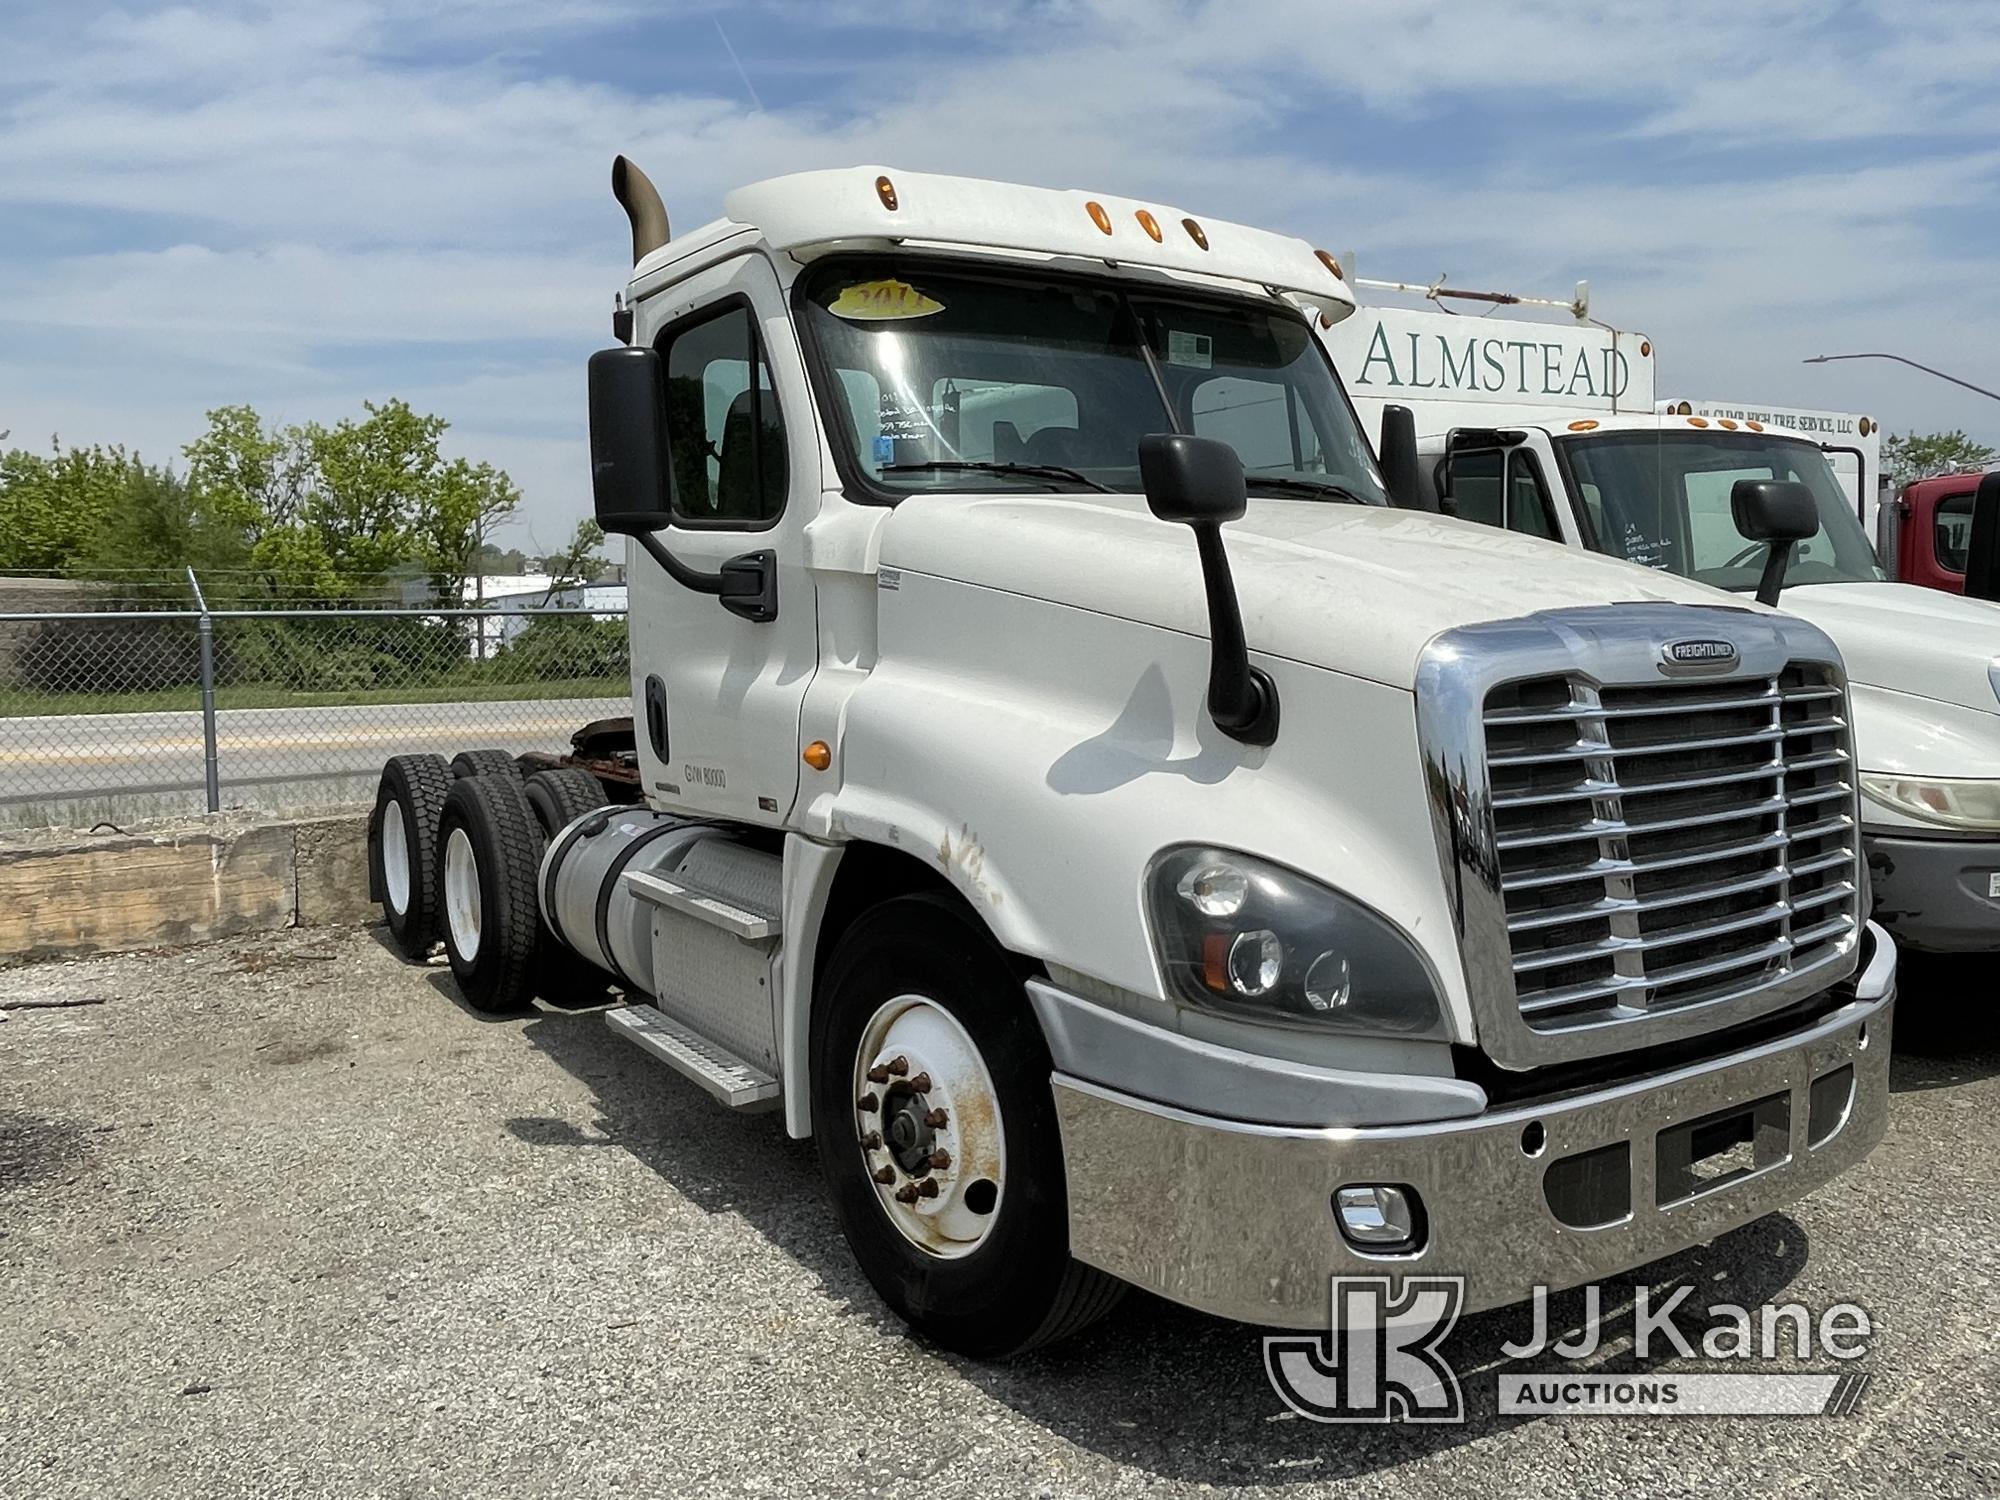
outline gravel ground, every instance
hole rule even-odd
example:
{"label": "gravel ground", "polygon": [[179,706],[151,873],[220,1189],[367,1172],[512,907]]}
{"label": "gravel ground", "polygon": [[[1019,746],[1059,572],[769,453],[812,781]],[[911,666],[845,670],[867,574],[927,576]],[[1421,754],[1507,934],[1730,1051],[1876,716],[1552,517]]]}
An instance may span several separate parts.
{"label": "gravel ground", "polygon": [[1430,1493],[1991,1495],[2000,1490],[2000,1269],[1995,1263],[2000,1051],[1990,970],[1906,980],[1890,1137],[1866,1166],[1793,1209],[1646,1272],[1653,1283],[1695,1281],[1721,1300],[1861,1301],[1879,1322],[1860,1411],[1843,1419],[1502,1418],[1493,1413],[1492,1350],[1527,1326],[1518,1309],[1467,1320],[1447,1346],[1465,1379],[1472,1420],[1460,1428],[1328,1428],[1290,1417],[1264,1380],[1257,1333],[1136,1296],[1078,1341],[1001,1367],[974,1366],[906,1339],[850,1262],[821,1197],[809,1146],[786,1140],[775,1116],[733,1117],[613,1036],[594,1013],[553,1011],[493,1022],[462,1009],[440,970],[403,967],[371,932],[320,930],[0,973],[0,1496],[753,1494],[899,1496]]}

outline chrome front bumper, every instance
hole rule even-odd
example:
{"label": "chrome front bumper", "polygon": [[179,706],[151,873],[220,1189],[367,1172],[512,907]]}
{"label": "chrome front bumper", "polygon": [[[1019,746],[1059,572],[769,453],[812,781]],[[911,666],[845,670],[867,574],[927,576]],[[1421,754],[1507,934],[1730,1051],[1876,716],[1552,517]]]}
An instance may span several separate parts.
{"label": "chrome front bumper", "polygon": [[[1519,1301],[1539,1285],[1565,1288],[1616,1274],[1710,1239],[1785,1206],[1862,1160],[1885,1132],[1894,988],[1894,946],[1883,941],[1853,1000],[1801,1031],[1715,1061],[1543,1105],[1513,1107],[1435,1124],[1316,1129],[1235,1122],[1149,1102],[1059,1072],[1053,1080],[1068,1173],[1071,1250],[1080,1259],[1178,1303],[1266,1327],[1324,1328],[1330,1276],[1416,1274],[1466,1277],[1466,1312]],[[1341,1186],[1374,1182],[1414,1187],[1424,1206],[1428,1237],[1418,1251],[1392,1255],[1361,1254],[1343,1240],[1333,1215],[1332,1196]],[[1705,1142],[1735,1134],[1744,1138],[1727,1160],[1738,1174],[1705,1183],[1688,1166]],[[1838,1088],[1843,1068],[1852,1068],[1852,1091]]]}

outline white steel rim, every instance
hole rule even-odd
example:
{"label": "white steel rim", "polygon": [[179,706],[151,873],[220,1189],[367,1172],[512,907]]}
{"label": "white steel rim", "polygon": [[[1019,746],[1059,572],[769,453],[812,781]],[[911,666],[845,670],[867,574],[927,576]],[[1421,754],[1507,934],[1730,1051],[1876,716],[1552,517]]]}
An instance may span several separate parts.
{"label": "white steel rim", "polygon": [[464,828],[454,828],[448,837],[445,855],[444,884],[446,915],[454,950],[461,958],[469,961],[476,957],[480,943],[482,917],[477,865],[472,846]]}
{"label": "white steel rim", "polygon": [[[918,995],[902,995],[881,1006],[862,1030],[853,1073],[861,1153],[884,1214],[910,1244],[944,1260],[967,1256],[983,1245],[997,1222],[1005,1187],[1005,1139],[997,1091],[975,1043],[956,1019],[933,1001]],[[923,1196],[925,1183],[936,1185],[932,1196]]]}
{"label": "white steel rim", "polygon": [[385,807],[380,837],[385,893],[390,909],[400,915],[409,911],[411,884],[407,826],[400,799],[392,798]]}

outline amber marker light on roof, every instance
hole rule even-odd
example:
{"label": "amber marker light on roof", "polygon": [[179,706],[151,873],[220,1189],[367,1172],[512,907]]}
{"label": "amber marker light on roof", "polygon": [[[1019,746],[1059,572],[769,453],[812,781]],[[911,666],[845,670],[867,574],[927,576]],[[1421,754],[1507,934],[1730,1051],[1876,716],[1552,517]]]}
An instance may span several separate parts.
{"label": "amber marker light on roof", "polygon": [[1205,251],[1210,247],[1206,234],[1200,225],[1191,218],[1184,218],[1182,224],[1197,246]]}
{"label": "amber marker light on roof", "polygon": [[1570,422],[1567,426],[1570,431],[1582,432],[1596,429],[1601,424],[1595,419],[1584,419]]}
{"label": "amber marker light on roof", "polygon": [[895,187],[887,175],[882,175],[875,180],[875,190],[884,208],[894,212],[898,207],[898,199]]}
{"label": "amber marker light on roof", "polygon": [[1690,402],[1684,400],[1673,408],[1675,414],[1683,416],[1688,416],[1692,415],[1692,407]]}
{"label": "amber marker light on roof", "polygon": [[1640,357],[1649,357],[1651,352],[1651,346],[1649,341],[1642,340],[1639,349]]}
{"label": "amber marker light on roof", "polygon": [[1140,226],[1154,242],[1158,243],[1163,241],[1163,234],[1157,220],[1149,211],[1142,209],[1136,212],[1135,217]]}
{"label": "amber marker light on roof", "polygon": [[1109,214],[1102,204],[1094,200],[1089,200],[1085,206],[1089,215],[1099,230],[1106,235],[1113,234],[1113,227]]}
{"label": "amber marker light on roof", "polygon": [[1746,419],[1744,425],[1751,431],[1760,433],[1765,430],[1763,424],[1753,419]]}
{"label": "amber marker light on roof", "polygon": [[824,740],[815,740],[803,748],[802,757],[805,764],[816,771],[824,771],[830,766],[832,758],[830,746]]}
{"label": "amber marker light on roof", "polygon": [[1735,430],[1737,426],[1736,422],[1730,419],[1723,418],[1718,420],[1718,425],[1727,430]]}
{"label": "amber marker light on roof", "polygon": [[1709,424],[1706,419],[1699,417],[1688,417],[1687,420],[1690,426],[1698,428],[1706,428]]}
{"label": "amber marker light on roof", "polygon": [[1869,436],[1876,426],[1868,417],[1861,417],[1857,424],[1857,429],[1860,436],[1865,437]]}
{"label": "amber marker light on roof", "polygon": [[1338,261],[1326,251],[1317,248],[1314,252],[1316,257],[1331,274],[1338,280],[1344,280],[1344,276]]}

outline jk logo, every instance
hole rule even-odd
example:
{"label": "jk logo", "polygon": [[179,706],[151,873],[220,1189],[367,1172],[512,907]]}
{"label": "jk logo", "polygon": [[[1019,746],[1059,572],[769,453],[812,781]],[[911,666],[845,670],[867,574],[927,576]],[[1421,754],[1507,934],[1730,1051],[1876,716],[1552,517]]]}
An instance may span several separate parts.
{"label": "jk logo", "polygon": [[1332,1277],[1329,1335],[1273,1335],[1264,1339],[1265,1366],[1274,1389],[1292,1410],[1311,1420],[1330,1423],[1463,1422],[1464,1408],[1458,1379],[1437,1350],[1457,1321],[1464,1297],[1463,1277],[1407,1277],[1394,1282],[1385,1277]]}

